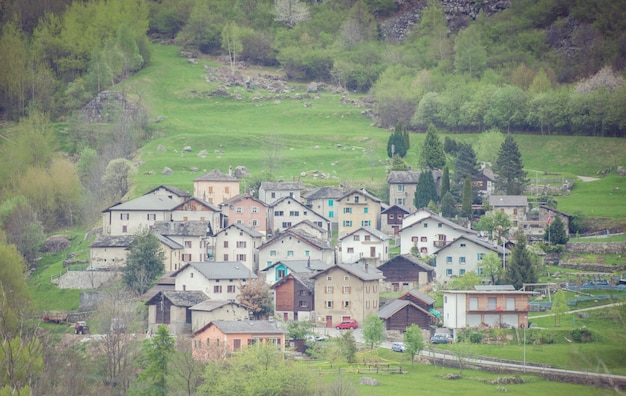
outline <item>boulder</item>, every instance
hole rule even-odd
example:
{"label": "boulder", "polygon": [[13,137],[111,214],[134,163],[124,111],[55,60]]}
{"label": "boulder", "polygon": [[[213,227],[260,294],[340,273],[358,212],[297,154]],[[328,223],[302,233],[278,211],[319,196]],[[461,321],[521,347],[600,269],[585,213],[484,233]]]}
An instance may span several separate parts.
{"label": "boulder", "polygon": [[359,381],[359,384],[371,386],[375,386],[379,385],[379,383],[375,378],[365,377],[361,377]]}
{"label": "boulder", "polygon": [[311,82],[307,85],[306,92],[309,93],[314,93],[318,92],[319,86],[317,82]]}
{"label": "boulder", "polygon": [[174,173],[172,169],[168,167],[164,167],[161,173],[163,175],[172,175]]}
{"label": "boulder", "polygon": [[163,145],[159,144],[157,147],[157,151],[162,152],[166,151],[165,147]]}
{"label": "boulder", "polygon": [[162,122],[165,118],[164,116],[160,115],[156,118],[156,123]]}
{"label": "boulder", "polygon": [[207,156],[208,154],[207,150],[205,149],[201,150],[197,155],[198,157],[202,157],[203,158]]}
{"label": "boulder", "polygon": [[46,240],[44,248],[45,252],[52,252],[50,253],[58,252],[67,248],[72,245],[68,237],[64,235],[53,235]]}
{"label": "boulder", "polygon": [[247,176],[251,173],[248,170],[245,166],[238,166],[235,168],[234,175],[234,176],[238,178],[242,178]]}
{"label": "boulder", "polygon": [[192,150],[193,149],[189,146],[185,146],[182,150],[182,151],[187,152],[191,152]]}

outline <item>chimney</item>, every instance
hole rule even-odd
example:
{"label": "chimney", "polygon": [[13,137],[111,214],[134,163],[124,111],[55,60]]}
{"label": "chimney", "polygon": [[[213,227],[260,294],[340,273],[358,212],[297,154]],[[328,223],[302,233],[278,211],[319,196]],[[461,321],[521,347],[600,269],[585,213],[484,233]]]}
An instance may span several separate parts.
{"label": "chimney", "polygon": [[365,271],[367,274],[368,270],[368,264],[369,263],[365,262]]}
{"label": "chimney", "polygon": [[310,257],[309,255],[307,262],[307,268],[309,268],[310,270],[311,266]]}

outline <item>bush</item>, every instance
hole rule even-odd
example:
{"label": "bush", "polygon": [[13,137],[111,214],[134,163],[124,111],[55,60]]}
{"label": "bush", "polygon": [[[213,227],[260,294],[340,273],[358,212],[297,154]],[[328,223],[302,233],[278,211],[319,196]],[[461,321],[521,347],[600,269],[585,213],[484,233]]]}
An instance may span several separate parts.
{"label": "bush", "polygon": [[582,343],[591,342],[594,340],[593,334],[590,330],[583,326],[584,327],[577,328],[572,330],[571,333],[572,339],[576,342]]}
{"label": "bush", "polygon": [[555,335],[553,332],[546,330],[528,330],[527,333],[527,343],[534,344],[544,345],[545,344],[551,344],[555,343]]}
{"label": "bush", "polygon": [[483,334],[479,332],[474,332],[470,335],[469,339],[471,343],[478,344],[482,342],[483,338]]}

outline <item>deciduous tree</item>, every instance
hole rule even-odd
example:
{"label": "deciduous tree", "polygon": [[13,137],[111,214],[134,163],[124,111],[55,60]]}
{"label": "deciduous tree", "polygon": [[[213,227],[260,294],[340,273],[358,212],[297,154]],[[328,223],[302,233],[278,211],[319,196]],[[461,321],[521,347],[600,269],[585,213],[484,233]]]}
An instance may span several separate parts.
{"label": "deciduous tree", "polygon": [[555,326],[560,326],[560,322],[561,316],[569,311],[569,308],[566,301],[565,293],[563,290],[559,290],[552,298],[552,306],[549,312],[554,315],[555,322]]}
{"label": "deciduous tree", "polygon": [[363,325],[363,334],[366,345],[372,349],[383,341],[385,336],[384,323],[376,314],[369,314],[365,319]]}
{"label": "deciduous tree", "polygon": [[126,265],[123,271],[123,280],[128,289],[139,295],[145,293],[150,287],[155,279],[164,272],[164,254],[161,248],[159,240],[152,234],[148,228],[142,228],[134,235],[134,239],[130,246]]}
{"label": "deciduous tree", "polygon": [[144,361],[144,368],[139,377],[139,381],[146,383],[148,386],[147,393],[151,395],[160,395],[164,396],[169,394],[168,384],[169,368],[175,349],[175,341],[170,334],[166,326],[162,324],[158,327],[156,334],[151,339],[145,340],[143,345]]}
{"label": "deciduous tree", "polygon": [[289,28],[293,28],[298,23],[308,20],[310,15],[308,5],[300,0],[274,0],[275,16],[275,21],[285,25]]}
{"label": "deciduous tree", "polygon": [[254,279],[249,279],[243,284],[239,285],[240,292],[238,299],[241,304],[248,308],[256,319],[262,319],[269,316],[273,309],[272,298],[269,287],[261,277]]}
{"label": "deciduous tree", "polygon": [[483,270],[483,274],[491,279],[491,284],[496,285],[504,273],[502,260],[500,258],[495,252],[491,252],[478,264]]}
{"label": "deciduous tree", "polygon": [[403,338],[406,347],[406,351],[411,357],[411,364],[414,365],[414,357],[421,352],[424,348],[424,342],[422,330],[417,324],[412,324],[406,328]]}

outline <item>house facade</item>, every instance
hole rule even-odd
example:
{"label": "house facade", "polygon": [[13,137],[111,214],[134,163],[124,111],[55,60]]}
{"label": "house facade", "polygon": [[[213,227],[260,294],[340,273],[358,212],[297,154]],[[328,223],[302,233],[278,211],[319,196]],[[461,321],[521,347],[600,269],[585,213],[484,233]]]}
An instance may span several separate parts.
{"label": "house facade", "polygon": [[237,261],[242,263],[251,271],[255,273],[259,270],[259,262],[258,249],[263,243],[264,235],[258,231],[249,228],[243,224],[235,223],[227,227],[221,231],[215,236],[213,245],[209,254],[216,260],[227,262],[228,261]]}
{"label": "house facade", "polygon": [[404,255],[399,255],[387,261],[378,267],[385,277],[383,286],[385,291],[390,291],[411,290],[430,283],[435,279],[435,269],[418,258],[410,254]]}
{"label": "house facade", "polygon": [[370,194],[364,189],[358,189],[345,194],[337,200],[339,213],[338,218],[338,235],[341,237],[362,227],[369,227],[380,230],[380,214],[382,210],[382,201]]}
{"label": "house facade", "polygon": [[491,169],[486,168],[482,168],[474,178],[473,177],[472,183],[474,190],[477,191],[480,196],[488,196],[494,193],[495,189],[495,181],[496,177],[494,173]]}
{"label": "house facade", "polygon": [[158,195],[148,194],[129,201],[118,203],[104,210],[102,214],[103,235],[109,235],[113,236],[124,235],[135,235],[141,228],[150,228],[158,221],[170,221],[172,210],[181,203],[177,200],[171,199],[164,195]]}
{"label": "house facade", "polygon": [[467,272],[475,272],[479,275],[483,275],[482,262],[489,252],[494,252],[501,256],[510,252],[501,246],[497,246],[473,236],[467,235],[463,235],[443,247],[434,254],[435,258],[436,278],[439,283],[447,283],[453,277],[462,276]]}
{"label": "house facade", "polygon": [[518,195],[520,196],[504,195],[490,195],[488,201],[491,208],[491,213],[498,211],[507,215],[512,223],[514,229],[520,229],[521,222],[525,219],[528,209],[528,201],[526,196]]}
{"label": "house facade", "polygon": [[329,268],[333,264],[330,264],[320,260],[306,259],[308,260],[281,260],[261,270],[267,284],[272,285],[284,278],[290,274],[297,274],[299,278],[309,278],[313,275]]}
{"label": "house facade", "polygon": [[416,290],[410,290],[399,298],[392,301],[387,304],[378,311],[378,317],[384,321],[386,330],[393,330],[403,332],[410,326],[414,324],[425,330],[431,330],[432,326],[438,322],[440,313],[433,309],[434,299]]}
{"label": "house facade", "polygon": [[189,308],[192,320],[191,329],[194,333],[211,322],[220,320],[231,321],[242,321],[251,319],[247,308],[237,302],[226,300],[205,300]]}
{"label": "house facade", "polygon": [[330,221],[294,198],[288,197],[284,197],[273,202],[268,208],[268,218],[267,229],[268,233],[273,235],[278,232],[281,232],[303,221],[308,221],[329,232],[330,232]]}
{"label": "house facade", "polygon": [[229,174],[225,174],[219,170],[215,169],[198,178],[194,179],[194,197],[195,197],[214,205],[218,205],[240,194],[240,183],[237,178]]}
{"label": "house facade", "polygon": [[316,274],[312,277],[315,282],[314,290],[315,302],[315,322],[317,327],[333,327],[339,322],[352,319],[361,324],[369,314],[378,312],[380,286],[383,276],[374,266],[358,264],[338,264]]}
{"label": "house facade", "polygon": [[187,200],[192,197],[192,194],[175,187],[163,185],[161,185],[149,191],[143,195],[153,195],[164,196],[170,199],[177,201],[181,203]]}
{"label": "house facade", "polygon": [[319,260],[329,264],[335,264],[335,250],[327,240],[322,240],[300,230],[289,229],[268,241],[259,247],[259,267],[262,269],[270,266],[278,261],[287,260]]}
{"label": "house facade", "polygon": [[319,226],[315,223],[308,220],[305,220],[293,225],[288,229],[293,230],[297,230],[305,232],[310,235],[316,238],[323,240],[330,240],[330,234],[328,230]]}
{"label": "house facade", "polygon": [[411,213],[407,208],[395,204],[381,211],[381,231],[395,238],[399,235],[399,232],[402,227],[402,220]]}
{"label": "house facade", "polygon": [[185,249],[184,246],[173,240],[167,237],[157,233],[153,233],[160,242],[160,249],[163,254],[164,260],[164,267],[166,273],[175,271],[182,267],[185,264],[182,260],[182,253]]}
{"label": "house facade", "polygon": [[448,328],[455,329],[461,329],[467,327],[478,327],[482,326],[497,327],[503,326],[524,327],[528,326],[529,299],[533,292],[517,291],[511,286],[478,287],[478,290],[443,290],[444,301],[443,306],[443,325]]}
{"label": "house facade", "polygon": [[343,191],[337,188],[330,186],[324,186],[304,196],[305,201],[307,206],[319,213],[329,220],[331,223],[332,230],[337,230],[338,221],[337,210],[337,205],[336,201],[344,195]]}
{"label": "house facade", "polygon": [[211,224],[207,221],[168,221],[164,222],[155,222],[153,229],[153,233],[162,235],[175,242],[184,248],[180,253],[180,262],[198,262],[207,260],[207,251],[208,241],[210,238],[207,234]]}
{"label": "house facade", "polygon": [[225,300],[236,301],[240,293],[240,287],[246,284],[249,280],[256,279],[256,275],[240,262],[190,262],[171,275],[175,278],[175,290],[180,291],[202,291],[212,300]]}
{"label": "house facade", "polygon": [[279,349],[283,350],[285,343],[285,336],[287,332],[278,321],[257,320],[255,321],[223,321],[220,320],[211,322],[193,334],[192,345],[192,355],[195,360],[209,360],[227,357],[243,348],[259,343],[276,345]]}
{"label": "house facade", "polygon": [[[389,205],[397,205],[405,208],[412,212],[416,211],[417,209],[414,204],[414,198],[418,182],[422,172],[412,171],[390,171],[387,177],[387,183],[389,187]],[[433,170],[432,174],[438,193],[441,185],[442,172],[439,170]]]}
{"label": "house facade", "polygon": [[390,237],[384,233],[370,227],[362,227],[339,239],[339,262],[344,263],[355,263],[363,260],[376,267],[389,259],[389,243]]}
{"label": "house facade", "polygon": [[176,334],[191,333],[192,329],[192,312],[190,308],[195,305],[207,300],[208,296],[204,293],[200,291],[162,291],[150,299],[145,303],[148,307],[148,331],[153,334],[161,324],[165,324],[168,328],[171,334]]}
{"label": "house facade", "polygon": [[271,286],[274,293],[274,305],[275,315],[281,318],[285,321],[313,321],[315,312],[314,297],[314,281],[310,278],[311,273],[292,273],[282,278]]}
{"label": "house facade", "polygon": [[171,220],[184,222],[191,221],[208,222],[207,233],[212,234],[217,232],[223,228],[224,219],[220,208],[207,202],[201,200],[193,196],[172,209]]}
{"label": "house facade", "polygon": [[259,232],[265,235],[267,224],[267,205],[262,201],[249,194],[240,194],[222,203],[220,206],[224,215],[227,216],[229,225],[236,224],[242,224],[251,229]]}
{"label": "house facade", "polygon": [[92,267],[96,269],[109,269],[118,270],[126,266],[126,261],[130,245],[134,239],[134,235],[113,236],[103,235],[99,235],[90,245],[90,257],[89,262]]}
{"label": "house facade", "polygon": [[259,199],[269,205],[273,204],[276,201],[283,198],[292,198],[299,202],[301,201],[301,193],[304,189],[304,185],[300,182],[261,182],[259,189]]}

